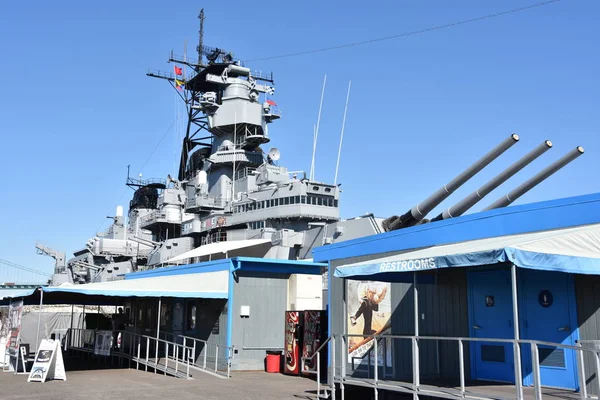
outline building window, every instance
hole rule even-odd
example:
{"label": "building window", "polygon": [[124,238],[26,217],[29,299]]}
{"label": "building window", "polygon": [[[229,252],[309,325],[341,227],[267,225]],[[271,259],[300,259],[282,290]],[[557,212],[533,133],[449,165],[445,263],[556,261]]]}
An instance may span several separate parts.
{"label": "building window", "polygon": [[295,197],[290,197],[290,204],[295,204]]}
{"label": "building window", "polygon": [[338,200],[334,200],[334,207],[338,207]]}
{"label": "building window", "polygon": [[306,196],[301,196],[301,204],[306,204]]}
{"label": "building window", "polygon": [[187,320],[186,329],[189,330],[195,330],[196,328],[196,314],[197,310],[196,301],[188,301],[187,308]]}
{"label": "building window", "polygon": [[295,203],[298,204],[300,203],[300,196],[295,196]]}
{"label": "building window", "polygon": [[289,205],[290,199],[289,197],[285,197],[284,200],[284,205]]}

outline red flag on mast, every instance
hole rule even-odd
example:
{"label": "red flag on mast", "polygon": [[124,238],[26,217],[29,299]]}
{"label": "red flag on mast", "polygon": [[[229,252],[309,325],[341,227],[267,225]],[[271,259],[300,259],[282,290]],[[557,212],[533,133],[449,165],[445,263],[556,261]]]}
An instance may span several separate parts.
{"label": "red flag on mast", "polygon": [[275,102],[269,99],[269,100],[266,101],[266,103],[273,106],[277,106]]}
{"label": "red flag on mast", "polygon": [[177,75],[182,75],[183,72],[182,68],[178,67],[179,66],[174,66],[174,73]]}

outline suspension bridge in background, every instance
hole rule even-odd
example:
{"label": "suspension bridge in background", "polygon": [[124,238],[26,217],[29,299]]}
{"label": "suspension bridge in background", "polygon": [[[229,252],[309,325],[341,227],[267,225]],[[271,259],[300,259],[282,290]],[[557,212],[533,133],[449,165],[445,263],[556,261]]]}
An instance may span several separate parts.
{"label": "suspension bridge in background", "polygon": [[21,289],[32,288],[48,284],[52,274],[52,270],[51,269],[44,271],[40,269],[36,269],[17,264],[0,258],[0,298],[9,294],[7,291],[14,289]]}

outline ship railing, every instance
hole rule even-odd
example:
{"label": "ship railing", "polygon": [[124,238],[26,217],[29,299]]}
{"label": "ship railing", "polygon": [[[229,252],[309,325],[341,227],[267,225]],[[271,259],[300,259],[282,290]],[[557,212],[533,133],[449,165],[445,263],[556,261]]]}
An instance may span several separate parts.
{"label": "ship railing", "polygon": [[213,197],[206,195],[197,195],[194,197],[188,197],[186,201],[186,208],[197,207],[215,207],[224,208],[227,204],[227,200],[222,197]]}
{"label": "ship railing", "polygon": [[[515,379],[513,399],[521,400],[532,398],[540,400],[544,397],[541,373],[540,349],[552,352],[558,350],[574,352],[578,379],[578,390],[570,394],[568,389],[563,390],[566,397],[583,399],[597,398],[600,391],[600,341],[592,341],[582,340],[573,345],[536,340],[431,336],[391,335],[386,334],[374,335],[346,334],[342,335],[331,335],[314,353],[311,357],[302,358],[306,361],[315,357],[320,358],[319,352],[329,341],[329,367],[328,386],[323,387],[320,379],[322,375],[321,364],[317,362],[317,393],[319,398],[327,398],[329,390],[331,399],[336,399],[335,384],[339,386],[342,400],[345,400],[345,384],[372,388],[376,399],[381,390],[412,394],[414,399],[420,396],[492,399],[496,398],[497,394],[487,393],[488,387],[475,387],[476,392],[467,387],[466,359],[465,352],[473,351],[476,343],[496,344],[512,348],[515,376],[528,378],[533,386],[525,393],[522,379]],[[421,352],[432,342],[444,343],[446,349],[454,348],[456,357],[451,357],[457,365],[455,369],[446,369],[458,372],[457,381],[450,385],[436,386],[434,378],[425,376],[426,370],[421,369]],[[347,349],[351,338],[360,338],[363,344],[370,344],[368,362],[362,365],[362,371],[347,371],[349,359]],[[400,380],[403,374],[393,367],[403,368],[395,357],[403,358],[408,356],[412,362],[412,367],[405,369],[406,374],[413,377],[407,381]],[[525,360],[531,361],[522,365],[521,353],[529,353]],[[380,352],[382,344],[387,353],[382,361]],[[429,383],[423,384],[421,378],[423,374]],[[596,394],[589,394],[588,385]],[[336,358],[336,352],[341,351],[341,357]],[[403,349],[409,349],[405,355],[401,353]],[[391,364],[384,360],[391,356]],[[425,363],[425,369],[431,366]],[[586,371],[591,366],[592,371]]]}
{"label": "ship railing", "polygon": [[255,173],[256,169],[257,168],[247,167],[237,171],[236,170],[235,179],[236,181],[244,178]]}
{"label": "ship railing", "polygon": [[273,83],[273,72],[267,73],[260,71],[255,70],[250,72],[251,76],[251,77],[255,79],[256,80],[261,80]]}

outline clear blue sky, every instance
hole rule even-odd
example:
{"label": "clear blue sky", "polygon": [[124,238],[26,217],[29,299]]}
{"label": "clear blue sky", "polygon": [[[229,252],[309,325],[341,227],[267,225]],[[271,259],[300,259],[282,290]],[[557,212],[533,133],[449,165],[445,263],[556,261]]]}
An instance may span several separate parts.
{"label": "clear blue sky", "polygon": [[[132,191],[124,186],[128,163],[135,175],[142,168],[145,177],[162,177],[174,172],[179,150],[180,123],[176,123],[150,161],[142,166],[176,116],[176,97],[167,83],[144,76],[148,68],[173,69],[166,62],[171,49],[182,54],[185,41],[191,54],[197,42],[198,12],[203,5],[207,14],[205,44],[225,48],[244,60],[313,49],[397,34],[466,19],[532,4],[536,0],[448,0],[255,2],[210,2],[102,1],[38,1],[4,2],[0,7],[0,46],[3,56],[0,65],[0,172],[2,176],[0,258],[35,268],[51,269],[53,260],[35,254],[35,240],[72,254],[101,227],[105,229],[117,203],[127,206]],[[598,20],[600,16],[600,2],[593,0],[563,0],[558,3],[520,13],[405,38],[310,55],[253,62],[250,67],[275,72],[277,101],[285,117],[271,126],[271,145],[281,148],[281,163],[294,170],[310,168],[312,127],[316,120],[323,75],[328,76],[316,163],[316,178],[332,182],[347,83],[353,80],[339,180],[344,190],[341,205],[344,218],[371,211],[382,217],[403,212],[441,186],[513,131],[519,134],[522,141],[442,204],[449,207],[542,141],[551,139],[556,146],[472,209],[479,210],[575,146],[585,146],[585,155],[519,200],[518,204],[599,191],[600,152]]]}

